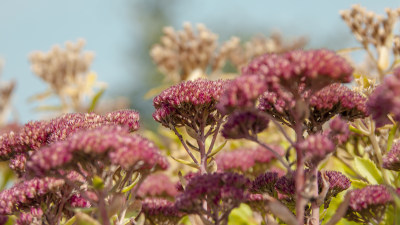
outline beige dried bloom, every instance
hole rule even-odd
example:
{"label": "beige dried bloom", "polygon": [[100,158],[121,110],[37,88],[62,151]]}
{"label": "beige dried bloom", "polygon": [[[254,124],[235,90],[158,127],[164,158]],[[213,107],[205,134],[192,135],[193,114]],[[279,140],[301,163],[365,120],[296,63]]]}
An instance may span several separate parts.
{"label": "beige dried bloom", "polygon": [[[369,56],[373,61],[379,73],[380,80],[395,67],[400,56],[400,42],[399,37],[394,35],[394,29],[400,15],[400,8],[396,9],[391,9],[389,8],[385,9],[386,13],[386,18],[371,11],[368,11],[359,5],[353,5],[351,9],[342,11],[340,13],[343,19],[349,27],[357,40],[361,43],[363,47],[367,52]],[[394,59],[392,63],[390,63],[391,53],[394,53]],[[375,52],[370,51],[370,46],[375,47]]]}
{"label": "beige dried bloom", "polygon": [[85,43],[84,39],[79,39],[76,43],[70,42],[66,42],[64,50],[59,46],[53,46],[49,52],[39,52],[39,51],[31,53],[30,58],[32,72],[49,84],[50,90],[43,94],[36,96],[37,100],[46,97],[51,94],[56,94],[60,99],[62,103],[62,107],[63,111],[68,111],[72,109],[75,111],[83,111],[82,102],[84,97],[94,95],[93,88],[95,86],[104,88],[105,84],[97,82],[97,76],[94,72],[90,72],[90,67],[94,57],[93,52],[83,51]]}
{"label": "beige dried bloom", "polygon": [[190,23],[185,23],[183,26],[183,30],[179,31],[174,30],[172,27],[165,27],[163,30],[164,34],[161,38],[161,42],[153,46],[150,53],[151,56],[161,72],[166,75],[169,80],[175,83],[185,80],[192,80],[194,75],[197,79],[199,75],[204,75],[210,69],[211,73],[216,72],[224,66],[226,58],[231,51],[236,48],[239,42],[238,38],[233,38],[224,44],[218,49],[217,43],[218,35],[217,35],[209,30],[202,24],[197,24],[196,31],[195,31]]}
{"label": "beige dried bloom", "polygon": [[[7,121],[7,117],[11,106],[11,98],[15,85],[15,81],[11,81],[7,82],[1,81],[0,84],[0,127],[3,127]],[[2,71],[3,62],[0,58],[0,76]]]}
{"label": "beige dried bloom", "polygon": [[239,72],[243,66],[247,65],[250,61],[256,57],[260,56],[267,53],[282,53],[297,49],[303,48],[307,43],[307,39],[304,37],[298,37],[291,41],[285,41],[280,33],[274,32],[270,37],[260,36],[255,36],[249,41],[245,43],[241,46],[237,46],[237,48],[230,52],[229,59],[237,68]]}

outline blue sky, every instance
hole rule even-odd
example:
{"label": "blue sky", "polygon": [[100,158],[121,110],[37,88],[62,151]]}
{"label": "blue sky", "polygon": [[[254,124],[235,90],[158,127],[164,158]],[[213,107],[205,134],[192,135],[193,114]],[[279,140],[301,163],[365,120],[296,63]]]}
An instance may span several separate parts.
{"label": "blue sky", "polygon": [[[21,122],[39,118],[39,114],[33,112],[34,104],[26,102],[29,97],[46,89],[45,84],[32,74],[28,60],[28,54],[35,50],[48,51],[53,44],[62,44],[68,40],[86,39],[87,43],[85,49],[94,51],[96,56],[92,68],[99,75],[99,79],[109,84],[108,96],[119,94],[121,89],[134,88],[140,85],[140,76],[145,76],[140,64],[129,58],[129,54],[137,47],[141,45],[138,36],[141,32],[137,28],[141,22],[134,16],[136,8],[146,1],[75,0],[64,1],[52,0],[20,0],[10,1],[0,0],[0,57],[4,59],[5,65],[1,79],[6,80],[13,79],[17,81],[17,88],[14,94],[13,104],[17,111]],[[309,37],[311,46],[319,47],[342,48],[357,45],[347,27],[340,19],[339,10],[348,8],[357,1],[346,0],[326,1],[317,0],[309,1],[221,1],[188,1],[171,1],[168,12],[173,24],[167,24],[179,29],[184,21],[195,23],[203,23],[214,32],[220,34],[220,40],[226,40],[232,35],[268,33],[274,30],[278,30],[286,36],[290,37],[304,35]],[[392,0],[378,1],[358,1],[369,9],[380,13],[384,12],[385,7],[395,8],[400,6],[399,1]]]}

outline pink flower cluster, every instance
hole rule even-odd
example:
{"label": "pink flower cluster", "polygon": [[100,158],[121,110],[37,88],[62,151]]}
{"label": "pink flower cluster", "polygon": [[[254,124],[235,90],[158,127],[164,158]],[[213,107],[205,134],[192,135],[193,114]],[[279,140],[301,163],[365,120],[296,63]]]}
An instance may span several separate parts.
{"label": "pink flower cluster", "polygon": [[85,164],[90,164],[99,160],[106,164],[108,160],[113,164],[121,166],[125,170],[133,169],[133,170],[157,168],[164,169],[168,168],[168,163],[164,157],[159,152],[157,147],[153,143],[146,139],[137,135],[131,135],[128,129],[118,126],[103,126],[98,128],[76,132],[65,140],[54,143],[42,148],[33,154],[27,166],[38,174],[44,174],[48,171],[56,169],[65,169],[69,167],[75,168],[78,162]]}
{"label": "pink flower cluster", "polygon": [[276,54],[267,54],[254,59],[248,66],[243,69],[243,74],[261,74],[269,80],[273,79],[277,79],[284,88],[294,94],[298,93],[298,88],[301,83],[306,84],[306,89],[310,89],[316,91],[332,83],[339,82],[350,82],[352,78],[352,74],[353,70],[349,63],[343,58],[337,55],[335,52],[323,49],[309,51],[297,50],[280,55]]}
{"label": "pink flower cluster", "polygon": [[46,195],[54,193],[55,194],[64,184],[64,180],[60,179],[53,178],[47,177],[42,178],[35,178],[31,180],[24,181],[15,185],[11,188],[0,192],[0,215],[8,215],[12,214],[18,210],[22,210],[26,207],[28,207],[34,203],[39,203],[41,202],[40,198],[44,197]]}
{"label": "pink flower cluster", "polygon": [[[225,213],[229,213],[232,209],[238,206],[247,199],[247,194],[246,190],[249,182],[246,178],[238,174],[230,173],[216,173],[212,174],[207,174],[196,176],[190,180],[183,193],[178,195],[176,199],[176,207],[180,210],[189,213],[195,213],[193,214],[201,213],[205,210],[211,210],[209,216],[212,216],[214,221],[219,221],[220,216],[226,216]],[[207,202],[207,209],[203,209],[203,201]],[[212,210],[223,210],[220,212],[213,212]]]}
{"label": "pink flower cluster", "polygon": [[[256,167],[259,166],[268,164],[270,161],[275,159],[275,155],[268,150],[260,146],[255,148],[242,148],[237,150],[222,152],[217,155],[215,161],[216,159],[217,166],[219,171],[241,172],[245,174],[249,173],[258,172]],[[269,146],[281,155],[283,155],[284,151],[281,147],[277,146]]]}
{"label": "pink flower cluster", "polygon": [[37,224],[41,224],[41,218],[43,214],[43,212],[41,208],[36,208],[32,207],[28,212],[22,212],[19,216],[19,217],[16,221],[16,225],[26,225]]}
{"label": "pink flower cluster", "polygon": [[158,224],[173,225],[178,224],[179,220],[183,217],[184,214],[178,210],[174,204],[174,203],[164,199],[152,198],[147,198],[142,201],[142,213],[144,213],[146,218],[146,220],[148,220],[150,224]]}
{"label": "pink flower cluster", "polygon": [[140,187],[138,191],[138,195],[142,198],[149,197],[170,198],[174,198],[178,193],[175,182],[174,184],[167,175],[160,173],[155,173],[157,174],[152,174],[147,177],[144,181]]}
{"label": "pink flower cluster", "polygon": [[153,114],[153,118],[158,122],[167,127],[171,124],[175,126],[181,126],[194,122],[201,121],[205,118],[207,125],[214,122],[213,114],[216,114],[216,105],[228,81],[221,80],[213,81],[202,79],[198,79],[194,81],[184,81],[165,90],[159,95],[154,98],[153,103],[156,110]]}
{"label": "pink flower cluster", "polygon": [[296,147],[306,156],[306,160],[310,167],[318,166],[318,163],[325,158],[328,154],[333,152],[336,148],[335,144],[329,139],[326,135],[318,133],[319,134],[314,134],[310,135],[304,140],[298,143]]}
{"label": "pink flower cluster", "polygon": [[391,194],[388,190],[384,185],[371,185],[363,188],[350,191],[350,200],[349,207],[346,214],[346,218],[352,221],[362,223],[366,223],[372,221],[380,221],[385,212],[386,208],[393,202],[393,198]]}
{"label": "pink flower cluster", "polygon": [[383,158],[383,168],[390,169],[388,170],[400,171],[400,141],[396,141],[393,145],[391,149]]}
{"label": "pink flower cluster", "polygon": [[238,139],[252,137],[266,129],[268,127],[269,119],[267,116],[260,112],[256,111],[238,111],[230,114],[227,121],[224,125],[222,130],[222,134],[225,138],[230,139]]}
{"label": "pink flower cluster", "polygon": [[382,126],[391,122],[388,119],[387,115],[391,113],[396,121],[400,121],[400,67],[395,69],[393,75],[389,76],[386,76],[384,82],[376,88],[369,98],[367,103],[367,107],[368,111],[376,122],[377,126]]}

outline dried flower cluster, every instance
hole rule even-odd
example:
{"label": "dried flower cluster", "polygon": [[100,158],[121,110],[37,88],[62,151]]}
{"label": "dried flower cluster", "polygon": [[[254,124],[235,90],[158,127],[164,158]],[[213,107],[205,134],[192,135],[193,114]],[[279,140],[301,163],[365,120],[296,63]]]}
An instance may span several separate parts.
{"label": "dried flower cluster", "polygon": [[193,29],[192,25],[189,23],[185,23],[183,31],[176,31],[171,27],[165,27],[163,31],[164,35],[161,39],[161,44],[156,44],[151,50],[150,54],[160,71],[166,75],[175,82],[177,82],[190,79],[193,72],[199,70],[204,74],[210,66],[213,72],[220,69],[225,65],[225,61],[229,53],[235,49],[239,42],[239,39],[234,37],[230,40],[226,42],[217,50],[217,42],[218,36],[210,31],[202,24],[197,24],[197,33]]}

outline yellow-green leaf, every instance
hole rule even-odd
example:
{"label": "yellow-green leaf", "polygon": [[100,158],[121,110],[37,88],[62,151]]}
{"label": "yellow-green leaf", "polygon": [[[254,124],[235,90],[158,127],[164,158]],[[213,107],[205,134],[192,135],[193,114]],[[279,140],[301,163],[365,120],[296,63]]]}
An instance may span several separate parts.
{"label": "yellow-green leaf", "polygon": [[141,176],[139,173],[139,177],[138,175],[134,182],[128,186],[124,188],[123,188],[121,192],[124,193],[128,192],[129,191],[134,187],[135,187],[137,183],[138,183],[141,178]]}
{"label": "yellow-green leaf", "polygon": [[210,158],[214,156],[220,151],[222,150],[225,145],[226,145],[227,142],[226,139],[223,143],[216,148],[212,150],[210,154],[207,156]]}
{"label": "yellow-green leaf", "polygon": [[80,212],[79,212],[77,213],[76,214],[76,224],[79,225],[100,225],[100,223],[96,220],[88,215]]}
{"label": "yellow-green leaf", "polygon": [[71,218],[62,225],[73,225],[75,222],[76,221],[76,217],[74,216]]}
{"label": "yellow-green leaf", "polygon": [[194,168],[199,169],[199,166],[196,164],[192,162],[186,160],[180,159],[178,159],[174,157],[171,155],[170,157],[176,161],[183,164]]}
{"label": "yellow-green leaf", "polygon": [[367,179],[367,181],[371,184],[382,184],[383,182],[382,176],[381,172],[377,169],[376,165],[369,159],[365,159],[360,157],[355,157],[354,161],[355,167],[355,168],[361,176],[362,176]]}
{"label": "yellow-green leaf", "polygon": [[88,112],[93,112],[95,108],[96,107],[99,100],[104,93],[105,91],[105,89],[100,89],[92,99],[90,106],[88,110]]}
{"label": "yellow-green leaf", "polygon": [[103,188],[104,186],[104,182],[101,177],[100,177],[96,175],[95,175],[92,180],[93,187],[96,189],[98,189],[98,190]]}

